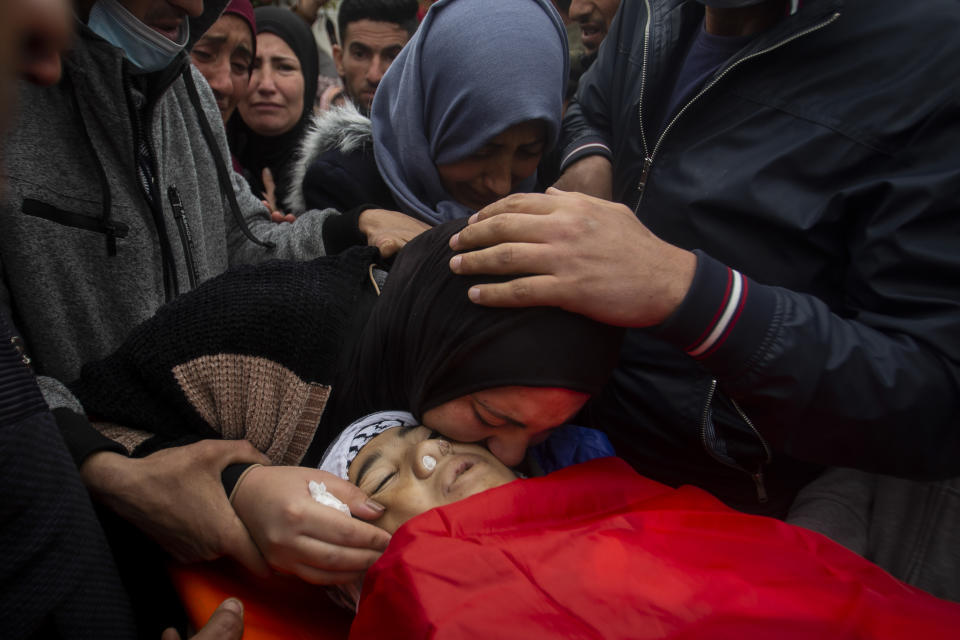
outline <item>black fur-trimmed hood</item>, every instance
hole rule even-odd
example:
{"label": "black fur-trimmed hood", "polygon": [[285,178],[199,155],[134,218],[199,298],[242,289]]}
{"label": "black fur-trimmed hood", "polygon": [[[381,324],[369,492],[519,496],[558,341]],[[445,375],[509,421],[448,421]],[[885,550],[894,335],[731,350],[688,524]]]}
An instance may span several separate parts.
{"label": "black fur-trimmed hood", "polygon": [[288,202],[284,203],[285,211],[298,214],[306,210],[303,181],[309,167],[321,154],[332,149],[348,154],[373,144],[372,125],[370,118],[362,115],[351,102],[341,105],[315,115],[300,145],[296,163],[291,173],[288,188]]}

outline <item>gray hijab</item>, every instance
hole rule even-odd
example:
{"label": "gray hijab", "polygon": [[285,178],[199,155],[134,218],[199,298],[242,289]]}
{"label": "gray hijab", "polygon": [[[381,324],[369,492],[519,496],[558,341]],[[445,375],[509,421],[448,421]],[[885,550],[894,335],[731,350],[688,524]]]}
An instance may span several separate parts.
{"label": "gray hijab", "polygon": [[[511,126],[530,120],[541,120],[546,124],[548,149],[557,142],[568,73],[569,59],[566,30],[550,0],[442,0],[432,5],[420,27],[389,68],[377,90],[371,111],[375,157],[381,174],[403,211],[432,225],[468,215],[473,212],[452,199],[443,188],[435,165],[461,160],[482,148],[489,140]],[[533,175],[518,190],[531,191],[536,181]]]}

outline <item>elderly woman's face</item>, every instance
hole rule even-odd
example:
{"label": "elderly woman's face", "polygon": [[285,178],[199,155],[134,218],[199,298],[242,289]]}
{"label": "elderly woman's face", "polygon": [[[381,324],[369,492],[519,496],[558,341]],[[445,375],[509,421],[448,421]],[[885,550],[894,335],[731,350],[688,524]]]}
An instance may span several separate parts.
{"label": "elderly woman's face", "polygon": [[425,412],[422,418],[424,425],[452,439],[465,442],[484,442],[489,450],[504,464],[512,466],[522,462],[528,445],[540,443],[548,436],[550,430],[567,422],[584,405],[589,395],[567,389],[542,387],[506,386],[483,390],[451,400]]}
{"label": "elderly woman's face", "polygon": [[238,16],[231,14],[223,14],[195,45],[191,53],[192,61],[208,82],[214,94],[224,123],[229,119],[240,100],[246,95],[250,77],[250,69],[253,59],[253,37],[248,23]]}
{"label": "elderly woman's face", "polygon": [[303,112],[305,84],[300,62],[293,50],[284,40],[272,33],[262,33],[257,35],[257,50],[247,94],[238,106],[242,119],[255,133],[265,136],[276,136],[287,132],[297,124]]}
{"label": "elderly woman's face", "polygon": [[390,428],[365,445],[351,463],[348,474],[350,480],[386,507],[385,513],[373,523],[392,533],[409,519],[432,508],[442,506],[514,480],[516,476],[482,446],[447,441],[424,426]]}
{"label": "elderly woman's face", "polygon": [[542,121],[534,120],[512,126],[491,139],[477,152],[457,162],[436,165],[442,185],[454,200],[471,210],[478,210],[514,192],[521,182],[534,174],[542,156],[546,143],[546,127]]}

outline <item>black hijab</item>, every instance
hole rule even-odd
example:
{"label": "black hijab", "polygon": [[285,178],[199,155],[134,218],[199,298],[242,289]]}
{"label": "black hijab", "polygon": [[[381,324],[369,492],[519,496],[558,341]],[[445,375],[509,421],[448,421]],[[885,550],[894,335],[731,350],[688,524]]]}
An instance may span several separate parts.
{"label": "black hijab", "polygon": [[382,293],[354,347],[342,389],[340,418],[350,420],[377,410],[396,409],[410,411],[419,420],[427,410],[453,399],[480,390],[503,386],[561,387],[595,395],[605,383],[617,362],[623,330],[553,307],[502,309],[482,307],[469,301],[466,291],[475,284],[509,279],[486,276],[457,276],[447,266],[454,253],[448,246],[449,238],[466,224],[466,218],[439,225],[415,238],[399,253]]}
{"label": "black hijab", "polygon": [[282,39],[293,51],[299,60],[304,80],[303,109],[298,122],[288,131],[278,136],[262,136],[252,131],[242,119],[238,110],[231,119],[230,127],[233,146],[237,151],[236,155],[255,193],[260,196],[265,190],[262,180],[262,172],[265,167],[270,167],[276,186],[276,205],[282,208],[286,200],[290,172],[295,162],[297,149],[311,118],[317,91],[319,67],[317,46],[309,26],[293,12],[283,8],[271,6],[263,6],[254,10],[258,33],[271,33]]}

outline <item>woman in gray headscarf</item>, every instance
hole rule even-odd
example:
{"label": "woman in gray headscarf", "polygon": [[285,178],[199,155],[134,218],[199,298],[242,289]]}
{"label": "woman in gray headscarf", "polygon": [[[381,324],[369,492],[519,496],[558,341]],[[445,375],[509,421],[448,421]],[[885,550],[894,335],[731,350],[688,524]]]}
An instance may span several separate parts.
{"label": "woman in gray headscarf", "polygon": [[301,170],[295,177],[302,188],[302,209],[333,207],[345,212],[341,226],[328,224],[323,237],[330,254],[356,243],[379,244],[370,232],[379,228],[358,218],[363,212],[368,222],[380,213],[382,221],[407,229],[411,236],[399,238],[401,244],[427,226],[465,216],[511,193],[534,190],[537,166],[543,153],[557,143],[568,69],[566,30],[550,0],[442,0],[433,5],[418,30],[391,65],[377,89],[369,121],[350,107],[321,114],[301,150]]}

